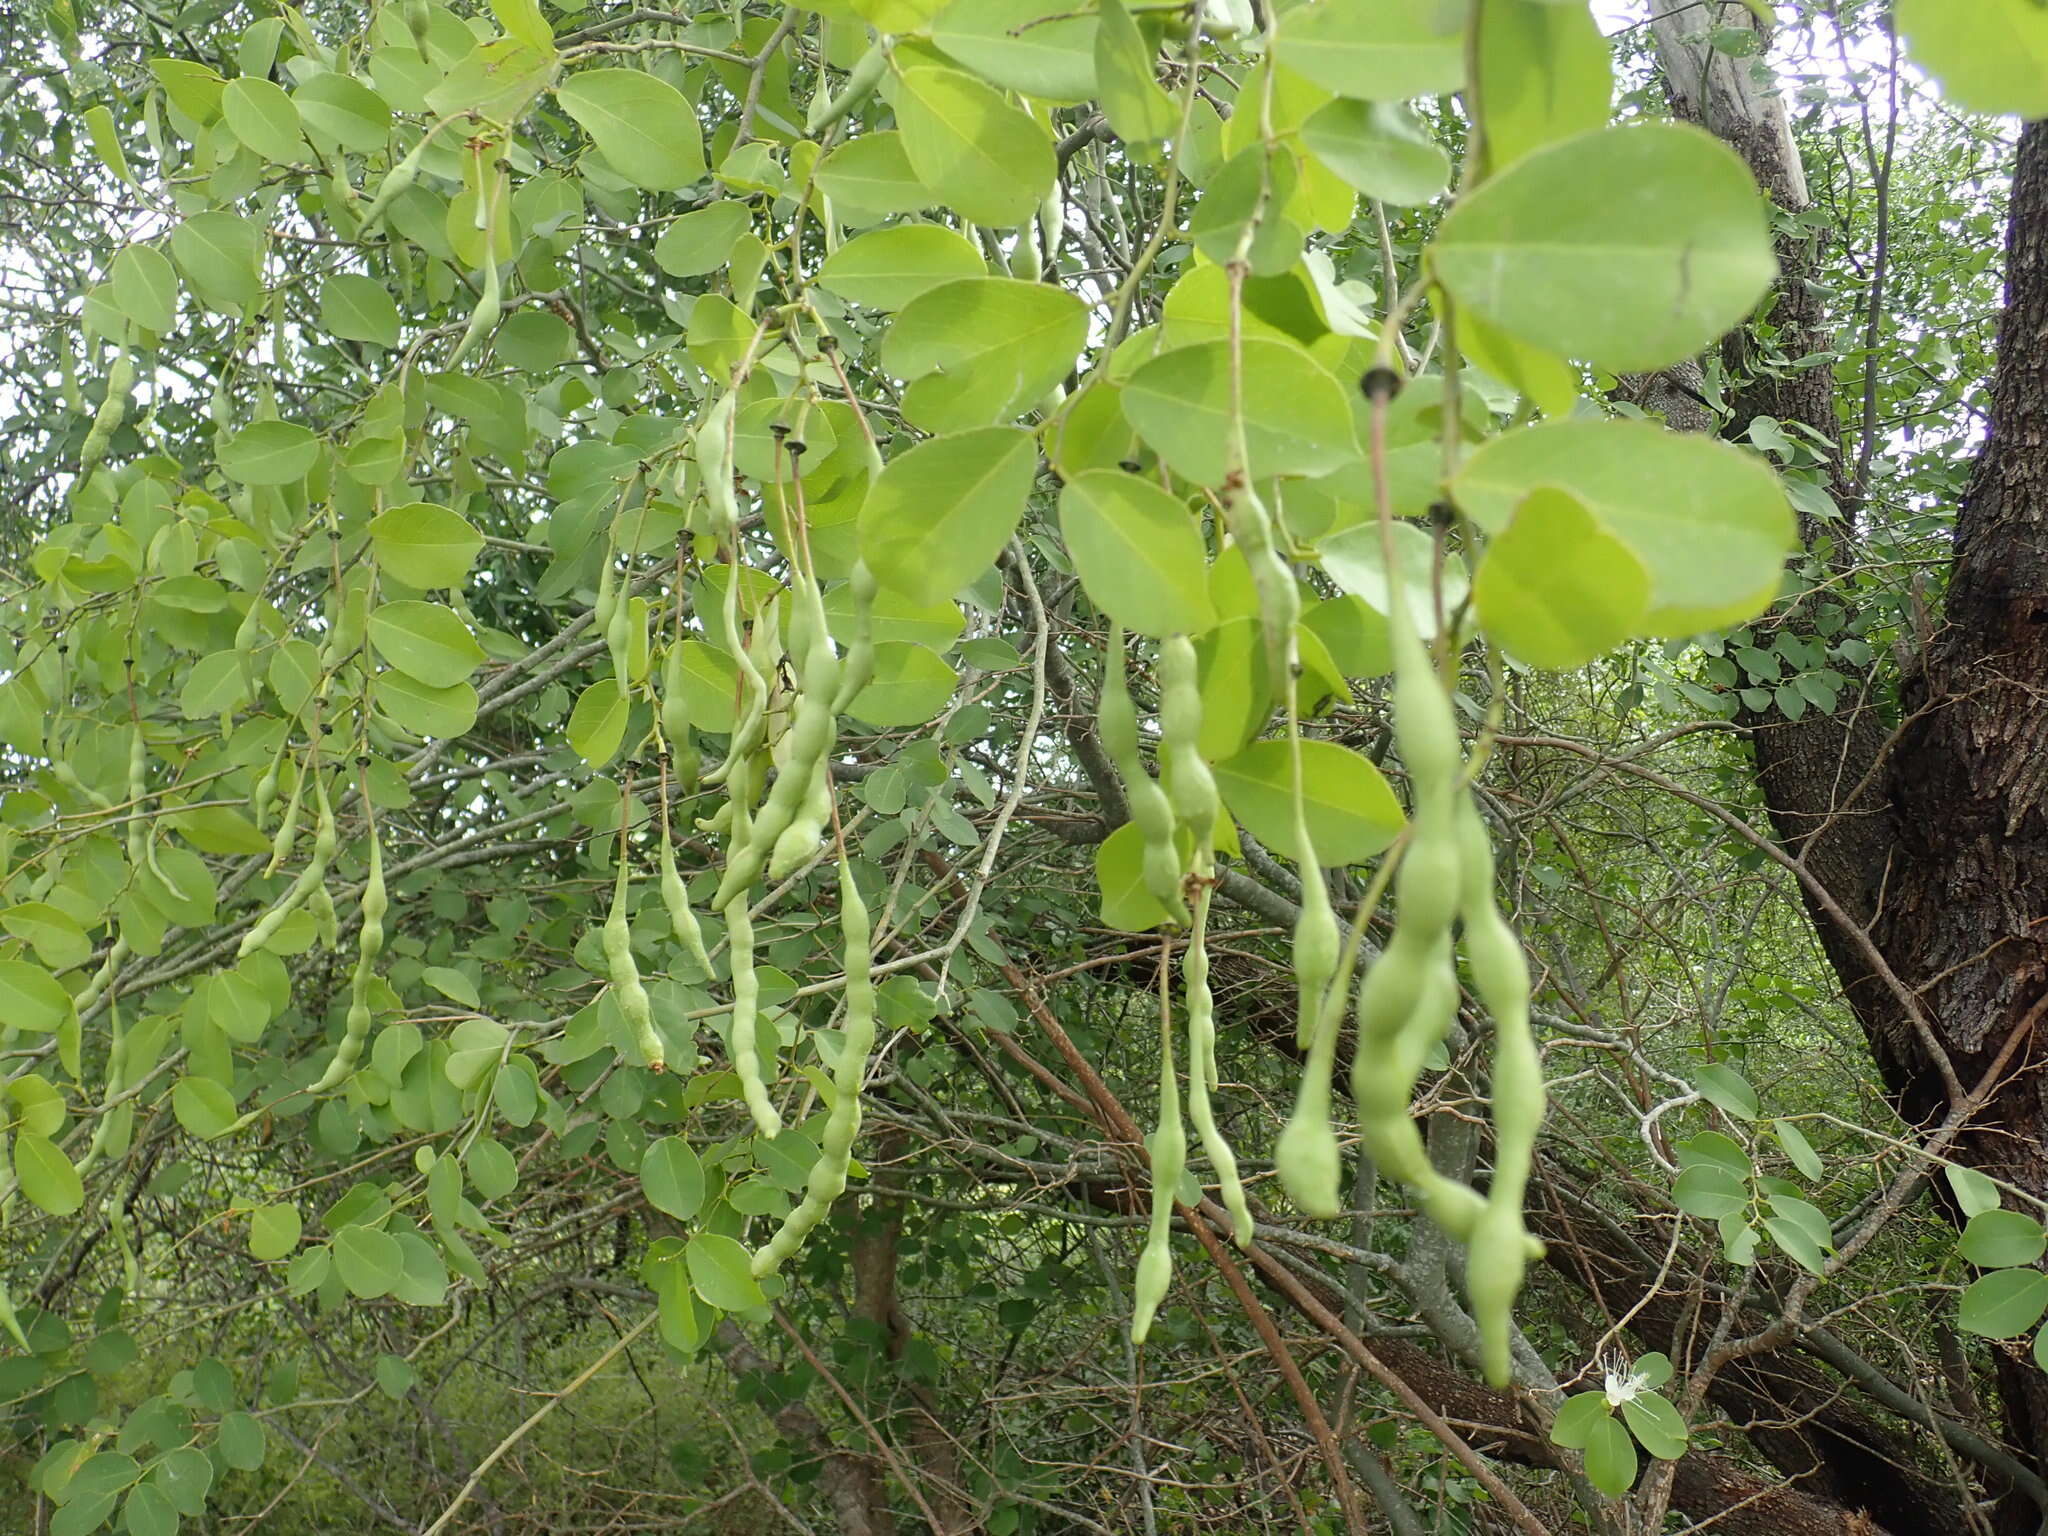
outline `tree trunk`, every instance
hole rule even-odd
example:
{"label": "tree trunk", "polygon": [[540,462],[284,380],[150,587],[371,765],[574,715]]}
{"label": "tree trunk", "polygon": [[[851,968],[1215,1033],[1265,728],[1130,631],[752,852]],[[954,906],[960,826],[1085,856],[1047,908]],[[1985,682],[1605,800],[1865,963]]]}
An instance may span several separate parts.
{"label": "tree trunk", "polygon": [[[2048,1196],[2048,1106],[2034,1061],[2040,1054],[2040,1006],[2048,991],[2048,821],[2042,798],[2048,782],[2048,717],[2041,700],[2048,683],[2048,276],[2048,126],[2036,122],[2022,132],[2012,192],[2007,251],[2007,302],[2000,329],[1989,437],[1959,512],[1943,628],[1930,645],[1923,672],[1926,700],[1904,731],[1888,775],[1900,845],[1886,903],[1874,930],[1880,947],[1920,997],[1937,1043],[1965,1087],[1975,1084],[2015,1030],[2029,1031],[1984,1110],[1958,1147],[1959,1158],[2038,1196]],[[2038,1466],[2048,1466],[2048,1379],[2022,1350],[1997,1353],[2007,1437]],[[1938,1060],[1890,1009],[1880,1021],[1901,1064],[1906,1105],[1929,1115],[1946,1105]],[[2001,1528],[2032,1530],[2035,1511],[2002,1510]]]}
{"label": "tree trunk", "polygon": [[[2048,742],[2040,695],[2048,683],[2048,128],[2032,124],[2021,135],[2008,219],[2007,305],[2001,322],[1989,436],[1960,509],[1943,622],[1901,689],[1907,721],[1890,741],[1863,687],[1846,696],[1843,709],[1794,722],[1750,718],[1759,785],[1778,833],[1833,901],[1806,896],[1822,940],[1902,1117],[1924,1128],[1951,1108],[1952,1082],[1970,1090],[2017,1029],[2030,1033],[1953,1155],[2039,1196],[2048,1196],[2048,1107],[2033,1069],[2048,983],[2048,821]],[[1696,39],[1710,24],[1743,24],[1737,4],[1709,17],[1691,0],[1654,0],[1659,54],[1680,107],[1736,147],[1781,205],[1799,207],[1804,181],[1791,173],[1781,110],[1747,88],[1747,64],[1709,54]],[[1744,382],[1729,435],[1741,436],[1759,412],[1802,423],[1840,441],[1829,370]],[[2007,1442],[2033,1468],[2048,1466],[2048,1378],[2017,1348],[1996,1355]],[[1769,314],[1791,356],[1823,352],[1831,345],[1802,253],[1780,244],[1786,279]],[[2034,1531],[2042,1513],[2015,1493],[1999,1509],[2001,1531]],[[1848,520],[1830,529],[1806,525],[1807,548],[1828,537],[1831,563],[1848,558]],[[1853,494],[1838,459],[1831,479],[1846,514]]]}

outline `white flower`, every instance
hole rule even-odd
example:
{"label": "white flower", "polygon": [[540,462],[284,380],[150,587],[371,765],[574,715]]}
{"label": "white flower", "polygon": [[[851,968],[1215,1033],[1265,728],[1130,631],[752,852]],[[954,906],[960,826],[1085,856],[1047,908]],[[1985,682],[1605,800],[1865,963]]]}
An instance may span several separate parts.
{"label": "white flower", "polygon": [[1608,1367],[1605,1373],[1604,1394],[1610,1406],[1617,1407],[1633,1399],[1649,1388],[1650,1384],[1649,1378],[1644,1373],[1628,1371],[1625,1367]]}

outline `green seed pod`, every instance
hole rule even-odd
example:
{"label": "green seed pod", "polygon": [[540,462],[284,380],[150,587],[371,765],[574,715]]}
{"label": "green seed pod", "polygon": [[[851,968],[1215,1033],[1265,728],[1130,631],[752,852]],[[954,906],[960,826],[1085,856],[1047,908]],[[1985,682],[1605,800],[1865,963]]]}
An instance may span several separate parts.
{"label": "green seed pod", "polygon": [[[389,906],[382,865],[381,846],[373,820],[369,829],[369,868],[360,907],[359,950],[351,984],[351,996],[343,1036],[322,1076],[307,1091],[317,1096],[334,1090],[350,1076],[361,1056],[373,1020],[368,991],[385,939],[384,919]],[[332,826],[323,791],[321,800],[328,827]]]}
{"label": "green seed pod", "polygon": [[275,799],[279,786],[281,757],[273,759],[270,765],[258,779],[252,791],[250,803],[252,819],[260,831],[268,817],[268,812]]}
{"label": "green seed pod", "polygon": [[1489,1201],[1478,1215],[1467,1241],[1466,1288],[1481,1339],[1481,1362],[1486,1379],[1496,1387],[1506,1387],[1511,1377],[1512,1312],[1527,1266],[1519,1204]]}
{"label": "green seed pod", "polygon": [[[820,787],[824,766],[837,732],[829,701],[836,686],[836,661],[822,626],[808,630],[811,642],[803,666],[805,690],[798,700],[779,775],[747,838],[730,857],[713,903],[720,909],[749,889],[769,862],[784,834],[792,829],[806,805],[816,806],[823,794],[829,816],[829,789]],[[815,832],[806,841],[815,846]]]}
{"label": "green seed pod", "polygon": [[873,637],[873,604],[879,589],[879,582],[863,561],[857,559],[847,582],[854,604],[855,635],[842,660],[839,682],[833,701],[834,715],[844,714],[872,678],[875,658],[875,643]]}
{"label": "green seed pod", "polygon": [[682,641],[676,640],[668,644],[663,663],[659,719],[662,733],[674,754],[680,779],[680,768],[685,754],[695,758],[696,749],[692,741],[684,678]]}
{"label": "green seed pod", "polygon": [[[1292,937],[1292,963],[1297,986],[1297,1047],[1306,1049],[1318,1027],[1327,988],[1334,977],[1340,957],[1341,939],[1321,868],[1310,851],[1300,869],[1302,897]],[[1298,817],[1297,837],[1306,842],[1306,831]]]}
{"label": "green seed pod", "polygon": [[1341,1155],[1329,1112],[1334,1042],[1331,1031],[1319,1031],[1302,1069],[1294,1110],[1276,1143],[1273,1160],[1276,1173],[1290,1198],[1305,1214],[1318,1219],[1332,1219],[1342,1214],[1341,1183]]}
{"label": "green seed pod", "polygon": [[666,1070],[665,1046],[653,1024],[650,1002],[632,952],[629,919],[630,873],[622,838],[611,906],[602,931],[602,947],[607,960],[611,985],[618,1005],[648,1069],[658,1073]]}
{"label": "green seed pod", "polygon": [[1215,1170],[1222,1200],[1232,1218],[1234,1239],[1241,1248],[1249,1247],[1254,1229],[1234,1152],[1215,1121],[1210,1095],[1218,1086],[1213,994],[1208,981],[1209,965],[1206,947],[1206,934],[1211,892],[1205,886],[1198,894],[1190,938],[1182,960],[1189,1057],[1188,1080],[1189,1115],[1195,1126],[1203,1149]]}
{"label": "green seed pod", "polygon": [[709,978],[712,968],[699,921],[689,903],[685,885],[677,869],[667,819],[663,816],[660,846],[660,884],[664,905],[670,919],[673,936],[699,967],[704,977]]}
{"label": "green seed pod", "polygon": [[[146,864],[155,868],[153,845],[148,835],[148,824],[143,813],[143,803],[146,797],[148,758],[146,740],[139,720],[131,730],[127,785],[130,818],[127,833],[127,850],[131,868],[137,872]],[[167,880],[166,885],[176,894],[175,886]]]}
{"label": "green seed pod", "polygon": [[366,636],[369,601],[368,583],[359,581],[349,585],[342,595],[339,614],[321,654],[322,671],[333,672],[362,647]]}
{"label": "green seed pod", "polygon": [[857,61],[840,91],[828,97],[821,91],[814,97],[806,117],[805,138],[816,140],[869,96],[880,82],[887,70],[889,55],[878,38]]}
{"label": "green seed pod", "polygon": [[740,1080],[743,1097],[760,1135],[767,1137],[777,1136],[783,1128],[764,1081],[758,1046],[759,1002],[759,980],[755,967],[752,922],[744,894],[732,901],[722,912],[727,926],[734,1003],[731,1018],[731,1051],[733,1070]]}
{"label": "green seed pod", "polygon": [[[386,173],[363,214],[356,238],[365,239],[397,199],[411,189],[417,181],[425,154],[432,141],[432,135],[422,137],[419,143]],[[393,242],[403,250],[403,242]]]}
{"label": "green seed pod", "polygon": [[1294,628],[1300,617],[1300,595],[1295,576],[1275,544],[1274,519],[1249,482],[1229,504],[1229,530],[1245,557],[1259,603],[1261,626],[1269,663],[1277,674],[1286,662],[1293,644]]}
{"label": "green seed pod", "polygon": [[84,484],[104,461],[116,432],[125,418],[136,377],[136,364],[127,346],[125,334],[109,370],[104,396],[80,450],[78,482]]}
{"label": "green seed pod", "polygon": [[[444,367],[451,370],[495,329],[503,313],[501,270],[494,250],[495,230],[486,228],[482,288],[466,327]],[[479,218],[485,216],[480,207]]]}
{"label": "green seed pod", "polygon": [[1170,1022],[1162,993],[1157,1127],[1147,1142],[1150,1155],[1152,1207],[1148,1236],[1134,1279],[1133,1343],[1143,1344],[1159,1305],[1167,1294],[1171,1278],[1171,1222],[1186,1161],[1185,1133],[1182,1126]]}
{"label": "green seed pod", "polygon": [[1173,921],[1184,926],[1192,922],[1181,887],[1186,871],[1179,851],[1174,812],[1164,790],[1148,773],[1139,752],[1135,708],[1129,695],[1125,671],[1124,635],[1120,625],[1111,627],[1104,679],[1098,706],[1098,733],[1123,782],[1132,822],[1138,829],[1144,845],[1142,868],[1148,890]]}
{"label": "green seed pod", "polygon": [[861,1115],[860,1097],[875,1036],[875,997],[871,975],[871,931],[869,914],[855,884],[849,863],[842,857],[838,868],[844,969],[846,978],[842,1049],[833,1076],[834,1099],[821,1145],[821,1156],[809,1175],[803,1199],[750,1262],[756,1278],[770,1274],[795,1252],[844,1190]]}
{"label": "green seed pod", "polygon": [[1530,1022],[1530,980],[1523,948],[1501,914],[1495,898],[1493,850],[1485,826],[1469,795],[1461,796],[1455,817],[1461,866],[1464,944],[1476,994],[1492,1014],[1495,1036],[1491,1075],[1495,1167],[1484,1213],[1477,1219],[1468,1254],[1467,1287],[1482,1340],[1482,1365],[1489,1381],[1503,1387],[1511,1375],[1512,1308],[1530,1257],[1541,1255],[1541,1244],[1527,1234],[1522,1206],[1546,1100],[1540,1054]]}
{"label": "green seed pod", "polygon": [[616,604],[604,633],[612,664],[616,684],[622,696],[627,693],[632,681],[630,662],[632,634],[630,603],[622,600]]}
{"label": "green seed pod", "polygon": [[264,871],[266,875],[273,874],[288,858],[295,841],[302,810],[303,791],[311,774],[308,770],[297,773],[281,822],[272,840],[272,856]]}
{"label": "green seed pod", "polygon": [[600,566],[598,582],[592,610],[591,627],[599,636],[608,638],[610,629],[620,605],[614,550],[608,545]]}
{"label": "green seed pod", "polygon": [[1159,661],[1161,753],[1169,768],[1170,801],[1177,821],[1192,839],[1194,872],[1207,876],[1214,869],[1213,843],[1222,805],[1213,775],[1199,745],[1203,715],[1194,645],[1186,634],[1176,634],[1162,642]]}
{"label": "green seed pod", "polygon": [[324,882],[313,889],[308,904],[316,923],[316,937],[323,948],[333,949],[339,941],[338,913],[331,894]]}
{"label": "green seed pod", "polygon": [[88,1017],[111,985],[121,965],[125,963],[131,952],[128,941],[118,936],[110,946],[107,954],[88,982],[85,988],[74,1001],[74,1010],[82,1017]]}
{"label": "green seed pod", "polygon": [[[237,960],[266,945],[291,914],[307,901],[324,880],[338,844],[337,828],[324,780],[310,767],[307,774],[313,777],[318,816],[312,856],[308,864],[276,904],[239,941]],[[372,834],[371,869],[380,918],[383,893],[380,856]],[[370,895],[366,893],[364,904],[366,925],[371,904]],[[381,928],[376,938],[381,946]]]}
{"label": "green seed pod", "polygon": [[738,395],[728,391],[707,411],[693,438],[694,452],[699,469],[701,485],[712,519],[713,533],[722,540],[731,541],[737,538],[740,519],[738,504],[733,488],[733,449],[731,437]]}
{"label": "green seed pod", "polygon": [[814,763],[805,799],[791,823],[777,838],[767,866],[767,877],[777,883],[792,874],[816,853],[832,810],[831,788],[827,758],[821,755]]}

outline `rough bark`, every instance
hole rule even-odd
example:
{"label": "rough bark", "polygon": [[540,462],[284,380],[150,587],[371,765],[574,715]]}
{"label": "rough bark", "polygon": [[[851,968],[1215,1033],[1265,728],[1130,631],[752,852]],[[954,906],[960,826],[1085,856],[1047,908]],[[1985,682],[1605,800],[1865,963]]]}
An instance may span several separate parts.
{"label": "rough bark", "polygon": [[[1874,933],[1895,968],[1919,992],[1937,1038],[1963,1084],[1973,1084],[2016,1028],[2034,1031],[1959,1152],[1962,1158],[2037,1195],[2048,1195],[2048,1106],[2037,1067],[2041,1048],[2036,1006],[2048,992],[2048,718],[2041,701],[2048,684],[2048,126],[2032,123],[2021,136],[2012,191],[2007,251],[2007,302],[2000,329],[1989,435],[1959,513],[1943,623],[1925,658],[1926,703],[1909,723],[1892,761],[1889,788],[1896,808],[1901,850]],[[2048,1467],[2048,1378],[2023,1355],[2001,1353],[1997,1362],[2008,1438]],[[1916,1037],[1896,1034],[1910,1104],[1938,1108],[1943,1100],[1938,1066]],[[2006,1529],[2029,1529],[2026,1509],[2002,1514]]]}

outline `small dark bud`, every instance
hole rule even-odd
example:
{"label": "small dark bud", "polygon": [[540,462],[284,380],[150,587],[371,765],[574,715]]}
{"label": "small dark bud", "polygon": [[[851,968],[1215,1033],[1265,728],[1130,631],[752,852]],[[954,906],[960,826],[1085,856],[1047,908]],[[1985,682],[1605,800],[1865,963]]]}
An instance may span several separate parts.
{"label": "small dark bud", "polygon": [[1404,382],[1400,374],[1391,367],[1377,365],[1366,370],[1360,379],[1360,389],[1368,400],[1379,402],[1391,401],[1400,392]]}

